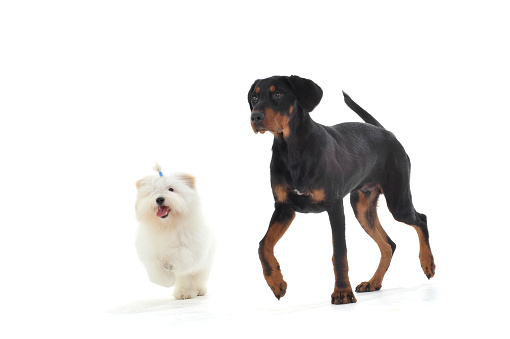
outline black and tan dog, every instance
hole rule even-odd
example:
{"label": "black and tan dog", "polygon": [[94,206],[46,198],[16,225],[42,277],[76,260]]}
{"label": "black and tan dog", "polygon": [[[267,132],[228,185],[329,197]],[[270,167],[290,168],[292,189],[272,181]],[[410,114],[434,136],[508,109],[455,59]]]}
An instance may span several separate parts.
{"label": "black and tan dog", "polygon": [[307,213],[327,212],[331,223],[334,250],[333,263],[336,281],[330,302],[337,304],[357,302],[349,282],[346,249],[343,199],[348,193],[355,214],[365,231],[375,240],[381,252],[381,260],[373,277],[368,282],[363,282],[356,287],[357,292],[379,291],[396,246],[383,229],[378,219],[376,206],[379,195],[384,194],[390,211],[396,220],[414,227],[418,233],[420,244],[419,257],[423,271],[429,279],[434,276],[435,266],[430,247],[426,216],[417,212],[413,206],[410,188],[410,161],[404,149],[394,135],[344,93],[345,103],[367,123],[344,123],[329,127],[318,124],[312,120],[309,114],[322,99],[322,89],[312,81],[296,76],[275,76],[255,81],[247,95],[251,110],[251,124],[255,133],[269,131],[274,135],[273,152],[270,168],[271,185],[275,201],[275,208],[267,233],[260,243],[259,253],[265,279],[277,298],[284,296],[287,287],[274,254],[274,247],[293,221],[296,212]]}

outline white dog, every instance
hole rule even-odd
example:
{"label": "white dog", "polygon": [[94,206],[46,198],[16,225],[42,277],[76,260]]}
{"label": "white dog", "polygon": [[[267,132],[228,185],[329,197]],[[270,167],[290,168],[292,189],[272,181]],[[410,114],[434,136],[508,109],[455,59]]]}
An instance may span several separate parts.
{"label": "white dog", "polygon": [[156,164],[154,168],[160,175],[148,176],[136,182],[137,191],[136,210],[136,215],[139,225],[136,246],[139,257],[146,269],[150,280],[156,284],[167,287],[175,286],[173,296],[177,299],[188,299],[206,294],[206,287],[213,259],[214,243],[212,233],[205,223],[201,211],[200,200],[195,187],[195,178],[187,174],[162,175],[160,166]]}

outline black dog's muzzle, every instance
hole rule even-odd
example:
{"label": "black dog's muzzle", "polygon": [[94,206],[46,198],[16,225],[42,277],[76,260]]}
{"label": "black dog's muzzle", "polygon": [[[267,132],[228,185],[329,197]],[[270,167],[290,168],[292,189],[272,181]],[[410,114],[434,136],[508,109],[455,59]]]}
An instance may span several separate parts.
{"label": "black dog's muzzle", "polygon": [[254,125],[261,125],[265,117],[265,113],[261,111],[253,111],[251,115],[251,120]]}

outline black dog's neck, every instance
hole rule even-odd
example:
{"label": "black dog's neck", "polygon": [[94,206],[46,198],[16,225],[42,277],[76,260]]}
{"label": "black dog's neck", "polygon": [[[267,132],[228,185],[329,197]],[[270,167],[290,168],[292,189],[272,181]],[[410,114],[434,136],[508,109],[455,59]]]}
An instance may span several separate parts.
{"label": "black dog's neck", "polygon": [[[305,178],[307,173],[311,170],[310,166],[315,166],[315,163],[309,159],[303,160],[304,157],[310,158],[310,154],[319,154],[314,150],[318,145],[315,136],[317,132],[317,124],[311,118],[308,112],[303,111],[300,106],[296,115],[290,120],[288,125],[290,132],[288,137],[284,138],[282,134],[275,136],[273,146],[273,153],[276,153],[278,158],[282,160],[285,167],[279,169],[287,172],[290,177],[292,189],[297,189],[301,188],[303,184],[306,184],[303,179]],[[303,164],[309,164],[305,168]]]}
{"label": "black dog's neck", "polygon": [[298,150],[304,146],[306,146],[306,141],[313,137],[316,132],[316,128],[317,124],[312,120],[309,113],[304,111],[299,105],[297,111],[294,115],[290,120],[288,124],[289,134],[286,139],[282,134],[275,136],[275,141],[281,142],[291,146],[293,150]]}

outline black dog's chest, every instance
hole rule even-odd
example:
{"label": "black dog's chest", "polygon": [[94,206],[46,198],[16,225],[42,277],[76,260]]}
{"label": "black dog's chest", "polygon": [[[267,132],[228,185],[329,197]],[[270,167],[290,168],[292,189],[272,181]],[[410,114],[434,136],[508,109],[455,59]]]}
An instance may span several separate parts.
{"label": "black dog's chest", "polygon": [[315,158],[307,159],[311,156],[307,155],[305,160],[302,154],[297,155],[284,145],[285,146],[280,145],[276,150],[274,145],[273,148],[273,155],[271,163],[271,174],[272,178],[277,180],[281,184],[283,184],[290,188],[292,192],[299,196],[306,196],[308,189],[312,188],[314,183],[320,175],[321,169],[319,157],[316,156],[321,152],[313,152]]}
{"label": "black dog's chest", "polygon": [[[271,181],[273,189],[278,187],[280,196],[275,197],[277,201],[284,202],[289,205],[296,211],[302,213],[319,213],[326,210],[326,203],[330,197],[326,193],[326,186],[324,182],[326,175],[324,168],[320,163],[320,156],[312,161],[304,161],[284,147],[273,147],[273,156],[271,164]],[[319,154],[315,153],[316,157]]]}
{"label": "black dog's chest", "polygon": [[319,202],[315,201],[313,195],[310,193],[303,193],[296,190],[289,193],[287,197],[287,203],[292,206],[295,211],[302,213],[319,213],[325,211],[326,207],[324,201]]}
{"label": "black dog's chest", "polygon": [[293,181],[290,174],[280,172],[276,173],[272,171],[271,181],[272,180],[273,191],[278,186],[278,192],[276,198],[277,201],[284,202],[292,207],[296,212],[305,213],[319,213],[326,210],[327,194],[319,181],[315,180],[311,180],[305,176],[297,177],[297,181]]}

